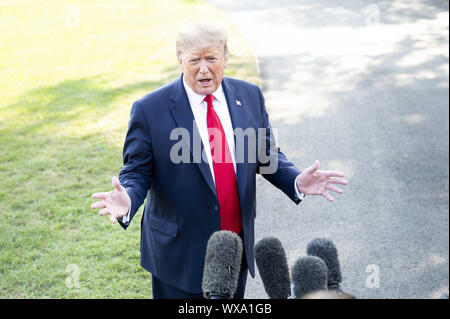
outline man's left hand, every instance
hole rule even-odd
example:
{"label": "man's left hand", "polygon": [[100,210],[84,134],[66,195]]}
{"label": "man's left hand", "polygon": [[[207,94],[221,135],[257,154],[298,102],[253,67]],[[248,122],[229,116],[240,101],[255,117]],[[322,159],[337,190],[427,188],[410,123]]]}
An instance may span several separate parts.
{"label": "man's left hand", "polygon": [[332,191],[340,194],[343,193],[343,190],[331,184],[336,184],[347,185],[348,181],[339,177],[344,177],[344,173],[337,171],[323,171],[319,170],[320,163],[317,159],[314,164],[306,169],[301,173],[297,179],[297,187],[299,191],[305,194],[312,195],[321,195],[330,201],[334,201],[334,198],[327,191]]}

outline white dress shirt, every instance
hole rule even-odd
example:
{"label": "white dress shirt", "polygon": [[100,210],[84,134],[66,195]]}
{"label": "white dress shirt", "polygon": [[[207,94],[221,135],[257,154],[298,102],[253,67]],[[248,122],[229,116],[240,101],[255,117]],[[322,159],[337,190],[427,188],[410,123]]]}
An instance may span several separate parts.
{"label": "white dress shirt", "polygon": [[[207,95],[201,95],[194,92],[185,81],[183,76],[183,82],[188,98],[189,102],[204,148],[214,183],[215,183],[215,179],[208,133],[207,122],[207,102],[204,100]],[[221,122],[232,159],[234,169],[236,174],[234,133],[226,99],[221,84],[218,88],[212,95],[215,97],[213,101],[213,107]]]}

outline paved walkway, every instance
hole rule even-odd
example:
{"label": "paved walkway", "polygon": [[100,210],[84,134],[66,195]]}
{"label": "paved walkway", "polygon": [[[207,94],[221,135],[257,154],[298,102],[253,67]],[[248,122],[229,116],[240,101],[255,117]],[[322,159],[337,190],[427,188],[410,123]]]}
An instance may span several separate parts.
{"label": "paved walkway", "polygon": [[[448,1],[358,1],[284,0],[280,1],[213,0],[209,1],[225,10],[249,38],[259,63],[266,103],[273,127],[278,129],[280,149],[301,169],[320,159],[322,169],[337,169],[345,171],[350,182],[343,195],[336,195],[334,204],[322,198],[309,197],[297,207],[286,196],[258,176],[256,234],[256,241],[269,235],[279,238],[285,247],[290,265],[299,257],[306,254],[306,244],[315,237],[327,237],[334,241],[338,249],[344,281],[343,289],[359,298],[438,298],[449,289],[449,51]],[[267,298],[258,273],[255,279],[249,277],[246,298]],[[379,282],[372,280],[378,271]]]}

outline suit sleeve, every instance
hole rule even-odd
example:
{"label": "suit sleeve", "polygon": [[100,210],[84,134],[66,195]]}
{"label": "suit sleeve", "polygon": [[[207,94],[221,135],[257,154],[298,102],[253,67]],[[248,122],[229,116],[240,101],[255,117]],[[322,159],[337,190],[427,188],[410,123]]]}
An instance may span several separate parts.
{"label": "suit sleeve", "polygon": [[260,101],[262,118],[262,128],[264,128],[262,136],[258,136],[258,154],[258,172],[267,180],[282,191],[293,201],[298,205],[302,200],[298,198],[295,183],[296,178],[302,172],[293,163],[289,162],[276,143],[273,132],[265,106],[264,98],[260,89],[258,87],[258,92]]}
{"label": "suit sleeve", "polygon": [[146,196],[152,181],[153,173],[153,168],[152,161],[153,155],[151,137],[143,106],[136,101],[131,108],[129,125],[124,144],[123,151],[123,167],[119,175],[119,179],[121,184],[126,190],[131,200],[130,217],[127,223],[119,222],[125,230],[137,211],[142,204]]}

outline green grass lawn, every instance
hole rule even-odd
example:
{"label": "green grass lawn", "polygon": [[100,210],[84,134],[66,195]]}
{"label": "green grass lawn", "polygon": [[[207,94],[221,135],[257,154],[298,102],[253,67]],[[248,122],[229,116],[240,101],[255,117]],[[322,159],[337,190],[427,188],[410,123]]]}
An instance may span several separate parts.
{"label": "green grass lawn", "polygon": [[111,224],[107,216],[100,217],[90,209],[92,192],[112,190],[111,177],[118,174],[122,166],[122,148],[132,103],[138,98],[180,75],[175,55],[175,38],[178,27],[184,23],[202,18],[221,22],[227,26],[231,56],[225,74],[259,84],[255,63],[244,37],[220,11],[199,0],[98,1],[25,1],[0,0],[0,298],[151,298],[151,275],[139,266],[140,211],[126,232],[117,224]]}

